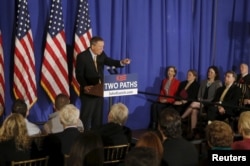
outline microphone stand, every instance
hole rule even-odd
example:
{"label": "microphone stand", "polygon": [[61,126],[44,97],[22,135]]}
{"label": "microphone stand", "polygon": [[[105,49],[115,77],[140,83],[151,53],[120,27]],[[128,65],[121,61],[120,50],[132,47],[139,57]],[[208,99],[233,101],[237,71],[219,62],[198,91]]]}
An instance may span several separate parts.
{"label": "microphone stand", "polygon": [[[114,75],[118,74],[118,72],[115,66],[109,66],[107,67],[107,71],[108,71],[110,75]],[[113,97],[109,97],[109,111],[110,109],[113,104]]]}

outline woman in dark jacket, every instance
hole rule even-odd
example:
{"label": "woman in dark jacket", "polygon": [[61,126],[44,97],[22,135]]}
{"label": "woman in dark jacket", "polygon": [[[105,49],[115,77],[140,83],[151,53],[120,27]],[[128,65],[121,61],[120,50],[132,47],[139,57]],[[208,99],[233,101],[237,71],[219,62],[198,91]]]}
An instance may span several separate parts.
{"label": "woman in dark jacket", "polygon": [[189,69],[187,73],[187,78],[186,80],[181,82],[176,94],[176,99],[174,103],[173,102],[173,107],[182,115],[185,110],[189,105],[192,101],[193,100],[197,99],[198,89],[199,89],[199,85],[197,81],[197,73],[195,70]]}

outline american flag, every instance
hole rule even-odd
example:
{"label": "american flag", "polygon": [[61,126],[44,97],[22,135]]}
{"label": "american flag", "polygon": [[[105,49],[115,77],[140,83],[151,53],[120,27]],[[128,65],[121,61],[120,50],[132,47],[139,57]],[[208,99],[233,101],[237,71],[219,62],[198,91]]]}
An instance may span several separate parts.
{"label": "american flag", "polygon": [[75,91],[79,96],[80,92],[79,91],[80,87],[76,79],[75,70],[76,62],[76,58],[79,53],[86,50],[89,46],[90,44],[90,40],[92,36],[92,30],[90,24],[90,20],[88,6],[87,0],[80,0],[79,5],[76,23],[75,37],[74,54],[73,65],[72,84]]}
{"label": "american flag", "polygon": [[0,104],[1,108],[4,108],[5,98],[5,84],[4,69],[4,58],[3,54],[2,41],[2,35],[0,30]]}
{"label": "american flag", "polygon": [[15,47],[14,54],[14,85],[13,89],[15,97],[18,98],[24,99],[29,108],[30,107],[36,102],[37,98],[37,88],[35,76],[35,67],[34,52],[33,39],[30,24],[30,17],[28,9],[28,5],[27,0],[18,0],[17,18],[16,27]]}
{"label": "american flag", "polygon": [[48,31],[47,33],[46,42],[42,67],[41,80],[41,84],[44,89],[54,104],[55,97],[60,93],[64,94],[69,95],[68,67],[67,62],[66,48],[65,35],[63,18],[62,11],[62,5],[60,0],[52,0],[51,10],[50,11]]}

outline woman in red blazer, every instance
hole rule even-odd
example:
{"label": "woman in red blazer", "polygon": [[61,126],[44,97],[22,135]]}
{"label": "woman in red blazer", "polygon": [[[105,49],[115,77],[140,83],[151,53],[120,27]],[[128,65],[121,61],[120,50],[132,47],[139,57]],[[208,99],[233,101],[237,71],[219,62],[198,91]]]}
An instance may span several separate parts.
{"label": "woman in red blazer", "polygon": [[173,66],[170,66],[166,68],[166,78],[162,80],[161,88],[160,92],[160,96],[158,98],[157,102],[153,103],[151,109],[151,125],[150,125],[152,129],[156,129],[157,127],[158,116],[161,110],[173,104],[175,100],[174,98],[179,86],[180,82],[179,80],[175,78],[175,77],[177,73],[177,69]]}

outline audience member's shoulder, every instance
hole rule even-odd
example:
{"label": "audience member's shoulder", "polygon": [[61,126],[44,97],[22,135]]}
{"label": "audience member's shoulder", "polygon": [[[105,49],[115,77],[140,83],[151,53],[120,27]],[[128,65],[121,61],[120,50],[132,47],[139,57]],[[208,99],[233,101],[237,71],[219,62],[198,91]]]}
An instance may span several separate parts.
{"label": "audience member's shoulder", "polygon": [[57,111],[58,112],[54,112],[49,115],[49,120],[54,118],[59,117],[59,112]]}
{"label": "audience member's shoulder", "polygon": [[30,136],[40,134],[41,134],[41,130],[40,130],[39,126],[38,126],[35,124],[31,122],[26,119],[26,123],[29,137]]}
{"label": "audience member's shoulder", "polygon": [[219,84],[222,85],[222,81],[220,80],[215,80],[214,82],[215,84]]}
{"label": "audience member's shoulder", "polygon": [[131,131],[131,129],[130,128],[126,126],[121,126],[126,130]]}

